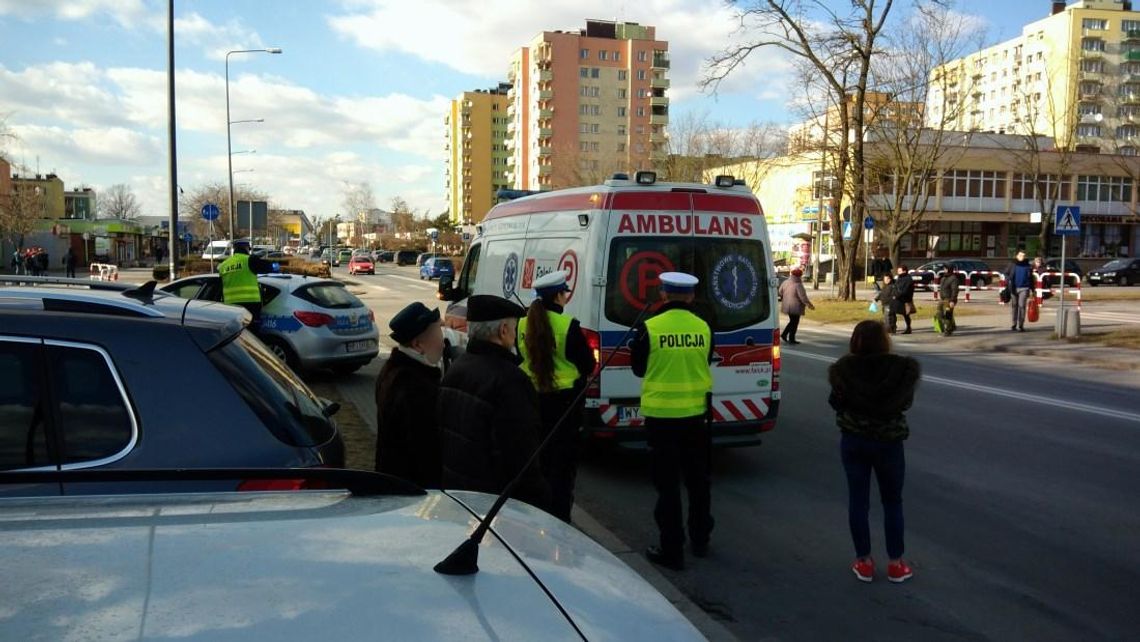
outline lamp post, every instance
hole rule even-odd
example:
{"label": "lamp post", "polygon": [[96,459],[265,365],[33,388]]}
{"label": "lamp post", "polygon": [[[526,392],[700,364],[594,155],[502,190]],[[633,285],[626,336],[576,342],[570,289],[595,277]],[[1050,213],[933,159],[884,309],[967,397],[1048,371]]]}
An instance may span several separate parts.
{"label": "lamp post", "polygon": [[[282,48],[272,47],[274,48],[238,50],[228,51],[225,56],[225,81],[226,103],[227,137],[227,154],[229,189],[229,218],[230,240],[234,240],[235,207],[232,162],[232,144],[231,127],[234,123],[230,117],[229,78],[228,68],[230,56],[234,54],[249,53],[261,53],[278,54],[282,53]],[[260,118],[251,122],[261,122]]]}

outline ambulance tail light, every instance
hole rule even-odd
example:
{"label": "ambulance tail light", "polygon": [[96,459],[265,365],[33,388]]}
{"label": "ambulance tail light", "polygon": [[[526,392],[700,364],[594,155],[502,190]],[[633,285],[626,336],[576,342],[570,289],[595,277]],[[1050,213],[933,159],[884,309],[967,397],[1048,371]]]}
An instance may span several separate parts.
{"label": "ambulance tail light", "polygon": [[771,391],[775,392],[779,391],[781,363],[782,363],[779,326],[774,331],[772,350],[772,384]]}
{"label": "ambulance tail light", "polygon": [[599,398],[601,390],[600,387],[600,378],[596,376],[599,374],[601,366],[601,357],[600,350],[601,346],[600,335],[598,332],[583,328],[582,332],[586,340],[588,346],[594,356],[595,362],[594,376],[586,394],[587,398]]}

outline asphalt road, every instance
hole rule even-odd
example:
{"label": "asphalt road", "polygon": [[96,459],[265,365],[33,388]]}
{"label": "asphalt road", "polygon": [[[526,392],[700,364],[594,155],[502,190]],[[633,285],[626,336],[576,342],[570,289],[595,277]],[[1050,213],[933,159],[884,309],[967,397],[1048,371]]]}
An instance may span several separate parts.
{"label": "asphalt road", "polygon": [[[827,406],[826,367],[844,351],[846,338],[837,332],[803,328],[801,346],[785,348],[781,414],[777,428],[760,447],[720,451],[715,454],[713,554],[705,560],[690,559],[686,572],[665,572],[687,595],[744,640],[942,640],[975,639],[1090,640],[1135,639],[1140,621],[1132,591],[1140,582],[1140,377],[1135,372],[1099,371],[1052,360],[958,350],[950,340],[930,345],[912,337],[899,337],[898,350],[920,358],[925,377],[910,415],[912,438],[907,442],[908,476],[904,492],[908,552],[917,576],[904,586],[887,584],[879,507],[872,507],[873,538],[880,577],[870,586],[858,583],[848,570],[853,554],[846,526],[846,493],[832,413]],[[656,541],[646,453],[611,451],[591,454],[580,470],[578,492],[580,504],[631,547]],[[435,285],[418,281],[414,268],[379,267],[377,276],[354,276],[352,289],[374,309],[383,334],[390,316],[412,299],[443,307],[434,297]],[[379,359],[341,383],[341,390],[366,413],[373,412],[372,385],[383,360]]]}

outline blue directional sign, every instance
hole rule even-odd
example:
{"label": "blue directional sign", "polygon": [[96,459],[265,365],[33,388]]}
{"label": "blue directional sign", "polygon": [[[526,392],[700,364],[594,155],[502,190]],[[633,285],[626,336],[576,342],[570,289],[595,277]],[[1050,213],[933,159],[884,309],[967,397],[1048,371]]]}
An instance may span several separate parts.
{"label": "blue directional sign", "polygon": [[220,210],[216,204],[211,203],[207,203],[202,206],[201,211],[202,218],[207,221],[214,221],[218,219],[220,215]]}
{"label": "blue directional sign", "polygon": [[1080,232],[1080,208],[1075,206],[1058,206],[1056,210],[1055,219],[1054,234],[1061,236],[1079,236]]}
{"label": "blue directional sign", "polygon": [[863,225],[866,230],[872,230],[875,226],[875,222],[873,218],[869,216],[866,216],[863,222]]}
{"label": "blue directional sign", "polygon": [[190,233],[185,233],[181,235],[181,239],[183,242],[190,243],[193,241],[193,235]]}
{"label": "blue directional sign", "polygon": [[842,238],[845,240],[851,240],[852,236],[852,225],[850,221],[844,221],[842,229]]}

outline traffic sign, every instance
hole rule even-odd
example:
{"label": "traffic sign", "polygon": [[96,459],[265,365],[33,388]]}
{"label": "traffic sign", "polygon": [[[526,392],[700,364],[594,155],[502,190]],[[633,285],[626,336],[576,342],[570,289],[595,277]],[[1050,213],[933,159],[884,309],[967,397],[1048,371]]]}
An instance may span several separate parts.
{"label": "traffic sign", "polygon": [[201,211],[202,218],[207,221],[216,221],[220,215],[220,211],[217,205],[212,203],[207,203],[202,206]]}
{"label": "traffic sign", "polygon": [[1058,206],[1056,210],[1054,230],[1055,234],[1061,236],[1078,236],[1080,233],[1080,208],[1075,206]]}
{"label": "traffic sign", "polygon": [[182,236],[182,241],[187,243],[191,243],[193,240],[193,235],[190,233],[184,233]]}
{"label": "traffic sign", "polygon": [[869,216],[866,216],[863,222],[863,225],[866,230],[872,230],[875,226],[875,222],[873,218]]}
{"label": "traffic sign", "polygon": [[842,229],[842,236],[844,240],[851,240],[852,236],[852,225],[850,221],[844,221]]}

